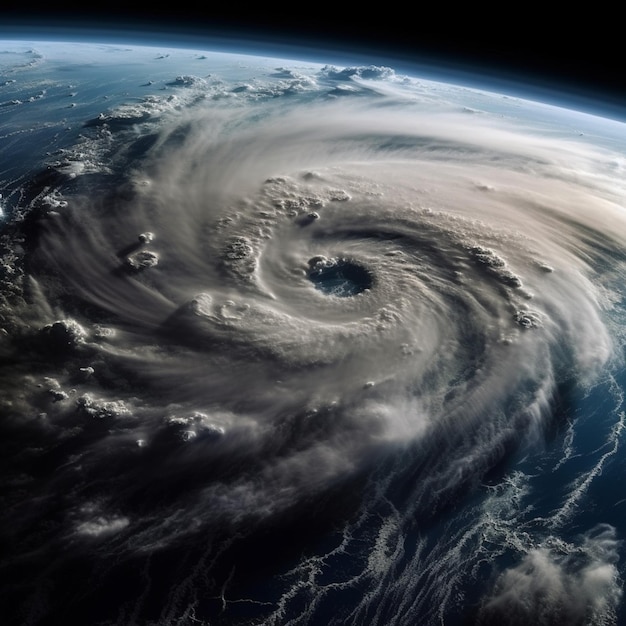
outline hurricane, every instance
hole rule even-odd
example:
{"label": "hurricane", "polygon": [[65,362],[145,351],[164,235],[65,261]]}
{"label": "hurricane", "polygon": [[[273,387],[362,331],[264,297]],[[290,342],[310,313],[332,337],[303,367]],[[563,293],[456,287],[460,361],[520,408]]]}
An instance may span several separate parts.
{"label": "hurricane", "polygon": [[618,452],[623,429],[623,282],[626,247],[624,129],[614,122],[524,101],[398,75],[387,67],[275,66],[256,81],[227,81],[224,74],[172,76],[165,90],[82,117],[79,136],[46,157],[46,166],[3,186],[2,353],[2,460],[6,487],[0,526],[5,542],[1,601],[20,624],[370,624],[613,624],[622,611],[622,532],[590,497]]}

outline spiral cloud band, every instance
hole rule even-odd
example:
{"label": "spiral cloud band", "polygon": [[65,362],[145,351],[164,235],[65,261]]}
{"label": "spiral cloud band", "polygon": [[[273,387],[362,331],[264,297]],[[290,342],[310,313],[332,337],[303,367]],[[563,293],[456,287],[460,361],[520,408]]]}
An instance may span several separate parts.
{"label": "spiral cloud band", "polygon": [[[22,623],[106,623],[315,624],[514,623],[612,623],[621,605],[620,536],[612,524],[579,522],[575,535],[566,530],[591,484],[617,450],[623,423],[618,376],[622,347],[619,282],[624,272],[624,130],[615,122],[486,93],[397,76],[389,69],[309,66],[272,68],[255,81],[179,76],[162,95],[112,109],[87,121],[80,139],[29,184],[6,225],[3,288],[3,454],[9,491],[0,528],[11,541],[2,582]],[[607,399],[604,448],[572,468],[572,446],[585,430],[575,407],[593,403],[594,390]],[[549,506],[541,503],[541,475],[548,475],[558,496]]]}

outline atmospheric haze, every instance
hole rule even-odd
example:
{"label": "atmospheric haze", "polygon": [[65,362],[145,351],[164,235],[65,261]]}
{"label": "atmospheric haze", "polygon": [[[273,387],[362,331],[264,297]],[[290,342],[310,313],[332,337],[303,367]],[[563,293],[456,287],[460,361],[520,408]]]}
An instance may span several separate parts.
{"label": "atmospheric haze", "polygon": [[[0,530],[5,541],[1,601],[12,624],[381,624],[612,624],[621,616],[623,528],[616,527],[618,494],[599,504],[587,499],[618,452],[623,426],[623,284],[625,252],[626,131],[622,123],[482,91],[402,76],[385,67],[346,67],[186,51],[82,46],[104,76],[88,106],[80,100],[100,74],[87,81],[58,44],[33,44],[29,51],[4,42],[18,60],[2,66],[10,81],[0,88],[4,116],[1,159],[8,164],[28,100],[2,94],[46,83],[39,115],[55,114],[54,90],[64,88],[78,104],[59,122],[80,127],[70,143],[50,138],[54,151],[32,143],[22,171],[1,180],[3,204],[1,453],[5,486]],[[129,93],[110,106],[100,96],[118,90],[111,73],[117,62]],[[138,87],[132,63],[153,81]]]}

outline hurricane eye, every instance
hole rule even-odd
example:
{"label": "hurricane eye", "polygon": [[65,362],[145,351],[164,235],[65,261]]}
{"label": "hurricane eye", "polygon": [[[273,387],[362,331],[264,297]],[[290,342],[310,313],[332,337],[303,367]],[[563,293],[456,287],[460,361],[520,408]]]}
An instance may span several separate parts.
{"label": "hurricane eye", "polygon": [[309,262],[310,268],[308,275],[309,280],[314,284],[315,288],[327,295],[345,298],[357,295],[372,287],[372,274],[365,268],[360,265],[345,259],[320,259],[314,258]]}

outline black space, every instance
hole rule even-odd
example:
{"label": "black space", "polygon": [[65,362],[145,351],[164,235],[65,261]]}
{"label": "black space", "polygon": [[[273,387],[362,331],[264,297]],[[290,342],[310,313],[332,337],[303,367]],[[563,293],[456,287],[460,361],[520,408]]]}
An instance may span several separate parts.
{"label": "black space", "polygon": [[63,3],[21,4],[8,0],[0,9],[0,39],[15,35],[26,39],[31,33],[40,37],[54,30],[62,37],[103,38],[115,34],[120,41],[153,43],[171,41],[180,46],[209,48],[221,45],[233,49],[244,48],[251,52],[271,51],[323,61],[327,58],[340,61],[386,64],[405,72],[412,66],[437,75],[470,83],[478,75],[484,84],[511,93],[564,104],[626,120],[626,79],[623,71],[622,20],[601,7],[587,6],[585,14],[576,14],[571,7],[559,15],[548,6],[534,6],[509,3],[489,10],[479,5],[466,5],[459,8],[451,3],[408,4],[401,7],[387,2],[351,4],[292,3],[283,5],[263,3],[193,3],[188,0],[175,3],[126,6],[120,3],[104,3],[98,7],[65,7]]}

